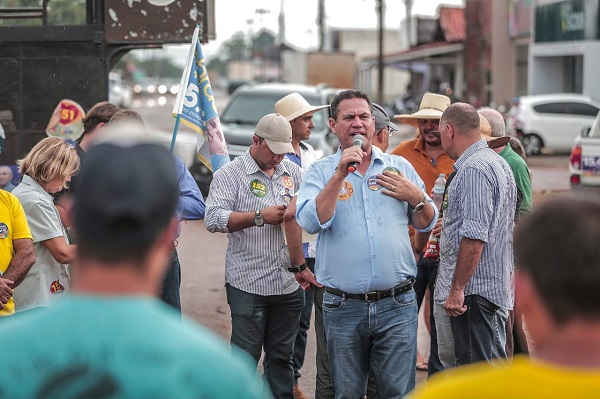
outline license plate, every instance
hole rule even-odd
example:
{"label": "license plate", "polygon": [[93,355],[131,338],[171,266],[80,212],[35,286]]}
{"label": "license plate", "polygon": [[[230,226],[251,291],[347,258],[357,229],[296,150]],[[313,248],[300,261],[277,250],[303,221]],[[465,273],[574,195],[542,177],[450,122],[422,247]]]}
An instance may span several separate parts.
{"label": "license plate", "polygon": [[584,174],[589,175],[600,175],[600,156],[596,155],[582,155],[582,169]]}

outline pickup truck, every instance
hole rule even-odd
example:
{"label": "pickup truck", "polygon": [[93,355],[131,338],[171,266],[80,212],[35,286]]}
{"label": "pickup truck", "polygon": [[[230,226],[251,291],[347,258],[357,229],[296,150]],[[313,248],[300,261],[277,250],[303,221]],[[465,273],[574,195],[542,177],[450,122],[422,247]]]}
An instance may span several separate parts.
{"label": "pickup truck", "polygon": [[570,181],[571,189],[575,191],[594,191],[600,195],[600,112],[595,119],[591,127],[582,129],[581,135],[576,138],[571,151],[569,167],[570,171]]}

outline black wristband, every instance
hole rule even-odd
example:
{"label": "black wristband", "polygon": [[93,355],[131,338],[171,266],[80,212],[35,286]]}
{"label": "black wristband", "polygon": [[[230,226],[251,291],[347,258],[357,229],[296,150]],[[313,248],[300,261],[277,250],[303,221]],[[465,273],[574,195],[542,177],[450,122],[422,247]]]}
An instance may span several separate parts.
{"label": "black wristband", "polygon": [[299,273],[307,269],[307,267],[306,263],[304,263],[298,266],[292,266],[287,268],[288,271],[292,273]]}

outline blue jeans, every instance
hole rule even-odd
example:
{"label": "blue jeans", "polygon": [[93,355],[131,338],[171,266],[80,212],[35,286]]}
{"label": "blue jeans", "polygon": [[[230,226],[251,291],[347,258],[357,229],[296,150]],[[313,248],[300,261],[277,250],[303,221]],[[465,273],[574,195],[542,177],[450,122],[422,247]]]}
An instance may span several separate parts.
{"label": "blue jeans", "polygon": [[304,294],[301,288],[290,294],[282,295],[262,296],[245,292],[226,284],[227,299],[230,306],[232,322],[231,344],[235,345],[249,353],[254,359],[257,365],[264,347],[265,354],[263,362],[265,375],[275,399],[293,399],[293,389],[294,377],[292,357],[294,343],[297,333],[300,316],[304,305]]}
{"label": "blue jeans", "polygon": [[181,276],[181,270],[177,252],[175,248],[171,254],[164,277],[163,276],[162,288],[159,296],[161,300],[170,305],[180,312],[181,312],[180,290]]}
{"label": "blue jeans", "polygon": [[335,399],[335,393],[331,376],[331,370],[327,350],[327,343],[325,333],[323,318],[323,312],[322,305],[325,288],[317,288],[315,290],[314,300],[315,318],[314,326],[317,346],[316,351],[316,367],[317,369],[316,376],[315,399]]}
{"label": "blue jeans", "polygon": [[[313,286],[310,288],[304,291],[305,303],[300,319],[298,332],[295,339],[293,356],[294,372],[294,382],[296,384],[301,375],[299,371],[302,367],[304,362],[307,340],[307,332],[310,327],[310,325],[314,300],[315,290]],[[314,273],[315,258],[306,258],[305,261],[309,269]]]}
{"label": "blue jeans", "polygon": [[506,322],[508,314],[507,310],[499,307],[480,295],[466,295],[464,303],[467,307],[467,311],[458,317],[449,317],[454,343],[456,366],[464,365],[482,361],[489,361],[506,358]]}
{"label": "blue jeans", "polygon": [[414,289],[376,302],[369,302],[359,299],[351,299],[325,291],[322,304],[329,359],[334,383],[336,399],[359,399],[367,390],[367,382],[370,368],[372,369],[377,385],[379,397],[389,399],[401,398],[415,387],[415,379],[416,349],[418,317],[416,298]]}
{"label": "blue jeans", "polygon": [[423,302],[427,287],[429,287],[430,293],[429,309],[430,333],[430,353],[428,361],[428,377],[437,372],[442,371],[444,368],[438,356],[437,331],[434,313],[434,287],[438,272],[439,260],[424,258],[422,253],[417,263],[417,274],[414,286],[417,298],[418,309],[420,309],[422,302]]}

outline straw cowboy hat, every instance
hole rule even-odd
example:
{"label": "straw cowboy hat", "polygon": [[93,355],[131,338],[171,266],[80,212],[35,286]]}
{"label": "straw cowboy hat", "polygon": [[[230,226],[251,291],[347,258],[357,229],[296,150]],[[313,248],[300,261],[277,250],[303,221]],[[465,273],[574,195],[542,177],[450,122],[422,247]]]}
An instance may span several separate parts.
{"label": "straw cowboy hat", "polygon": [[479,113],[480,123],[480,131],[482,139],[487,142],[489,147],[493,149],[501,147],[507,144],[510,140],[510,136],[499,136],[501,137],[492,136],[492,131],[491,126],[488,120],[483,116]]}
{"label": "straw cowboy hat", "polygon": [[325,105],[311,106],[303,96],[297,93],[292,93],[278,100],[275,105],[275,112],[285,117],[289,122],[296,118],[309,112],[313,112],[327,107],[330,105]]}
{"label": "straw cowboy hat", "polygon": [[444,95],[429,93],[425,93],[423,97],[418,111],[412,114],[405,114],[395,115],[394,118],[397,122],[405,123],[418,128],[418,119],[434,119],[439,120],[443,112],[451,103],[450,98]]}

